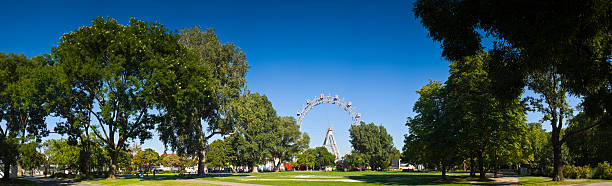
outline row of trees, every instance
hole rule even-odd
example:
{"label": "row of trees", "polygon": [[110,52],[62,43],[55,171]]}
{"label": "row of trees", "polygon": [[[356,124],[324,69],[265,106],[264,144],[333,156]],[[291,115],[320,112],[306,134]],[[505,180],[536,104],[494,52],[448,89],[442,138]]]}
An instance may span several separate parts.
{"label": "row of trees", "polygon": [[[57,171],[67,170],[73,172],[77,171],[81,168],[78,163],[85,158],[91,158],[91,168],[90,172],[96,171],[102,174],[104,170],[109,168],[108,164],[110,161],[110,152],[98,144],[90,146],[93,147],[91,157],[82,157],[82,150],[80,146],[70,145],[67,139],[50,139],[41,144],[35,141],[20,146],[19,151],[21,155],[19,159],[19,165],[26,170],[48,170],[52,164]],[[181,168],[193,166],[195,163],[192,158],[181,156],[174,154],[164,154],[160,155],[152,149],[148,148],[143,150],[137,146],[133,146],[120,152],[118,163],[119,168],[128,171],[133,171],[140,170],[146,172],[150,172],[154,166],[162,165]],[[36,149],[45,149],[41,153]]]}
{"label": "row of trees", "polygon": [[[419,136],[436,136],[436,130],[422,130],[418,127],[444,126],[447,119],[440,118],[470,118],[475,122],[466,124],[465,130],[488,131],[492,133],[474,132],[475,138],[466,139],[476,146],[468,148],[463,144],[451,145],[457,147],[464,147],[457,151],[467,150],[479,152],[475,155],[469,155],[471,161],[474,157],[485,160],[483,154],[489,149],[496,152],[487,152],[497,157],[506,150],[499,149],[497,145],[514,146],[500,139],[500,143],[489,140],[500,132],[522,133],[521,107],[516,107],[526,86],[538,96],[528,100],[530,108],[543,114],[542,122],[549,122],[551,126],[550,141],[553,157],[553,180],[558,181],[563,180],[562,169],[563,159],[562,150],[565,143],[571,146],[581,146],[592,149],[586,156],[609,152],[600,147],[608,144],[610,133],[595,133],[596,130],[609,131],[612,117],[609,112],[612,108],[612,38],[608,31],[611,25],[609,17],[612,7],[608,2],[595,0],[581,1],[552,1],[548,2],[516,1],[493,2],[485,1],[420,0],[415,3],[414,14],[429,31],[429,36],[434,40],[440,42],[443,50],[442,55],[452,62],[451,76],[444,87],[440,82],[434,82],[420,90],[422,105],[415,104],[415,110],[420,116],[409,119],[408,126],[415,129],[406,139],[407,144],[423,141],[427,144],[437,144],[435,140],[421,140]],[[465,82],[484,83],[479,85],[467,86],[479,88],[478,98],[461,98],[463,94],[452,94],[458,89],[454,86]],[[484,67],[468,71],[464,71],[468,77],[460,78],[462,74],[452,73],[463,67],[465,61],[481,60],[477,58],[483,58]],[[565,100],[568,95],[574,95],[582,99],[581,108],[582,112],[574,117],[571,109]],[[478,108],[468,109],[457,117],[453,100],[472,100],[459,108],[465,108],[475,104]],[[518,121],[513,124],[509,121],[479,120],[488,118],[499,111],[503,111],[499,117],[516,115],[511,120]],[[430,159],[436,162],[449,161],[455,158],[445,156]],[[577,136],[585,134],[600,141],[583,141]],[[459,130],[455,132],[442,132],[446,134],[455,134],[460,135],[472,133]],[[589,157],[587,161],[604,160],[612,157],[608,154],[602,159]],[[521,128],[517,130],[505,130],[504,125],[515,126]],[[482,52],[485,45],[490,47],[489,55]],[[447,125],[463,125],[452,119]],[[444,148],[432,148],[440,151],[455,150]],[[473,81],[469,76],[479,77],[480,81]],[[447,112],[436,113],[430,109]],[[465,95],[475,96],[471,91]],[[568,118],[572,118],[568,126]]]}
{"label": "row of trees", "polygon": [[0,127],[0,157],[6,173],[4,179],[8,179],[10,167],[16,165],[23,154],[17,150],[31,141],[39,141],[50,132],[44,118],[51,116],[60,117],[61,121],[52,131],[68,136],[67,143],[79,149],[78,169],[82,174],[89,175],[97,148],[104,148],[108,155],[109,177],[113,178],[123,151],[128,147],[128,142],[138,140],[143,141],[152,137],[151,129],[157,128],[161,140],[173,151],[182,156],[197,155],[200,175],[205,173],[206,149],[209,139],[216,135],[229,135],[235,145],[241,148],[239,154],[245,164],[252,166],[273,156],[286,159],[303,144],[294,145],[304,138],[291,119],[278,117],[266,97],[248,92],[245,87],[245,78],[248,66],[244,52],[231,43],[223,43],[212,29],[201,30],[198,26],[173,33],[158,23],[131,19],[129,25],[122,25],[113,19],[96,18],[91,26],[85,26],[63,35],[57,46],[52,48],[51,54],[29,58],[22,55],[0,53],[0,123],[6,124]]}
{"label": "row of trees", "polygon": [[[292,162],[297,159],[297,165],[303,166],[307,169],[322,169],[326,166],[335,165],[337,158],[324,147],[308,148],[309,139],[308,135],[300,133],[293,117],[279,117],[275,120],[270,120],[267,124],[261,123],[261,125],[271,125],[267,128],[260,126],[247,126],[238,130],[243,132],[236,132],[223,139],[216,140],[209,145],[208,152],[210,157],[207,161],[209,167],[215,167],[224,169],[237,166],[252,167],[253,172],[257,171],[256,165],[268,162],[276,162],[274,171],[279,171],[282,162]],[[377,126],[373,123],[367,124],[363,122],[351,126],[350,133],[351,142],[354,150],[344,157],[344,165],[362,169],[369,166],[372,170],[383,170],[387,169],[392,159],[400,159],[400,152],[393,147],[392,137],[388,134],[383,126]],[[255,114],[248,117],[254,120],[258,120],[259,116]],[[261,105],[253,108],[270,109],[272,108]],[[265,103],[270,103],[265,99],[261,99]]]}
{"label": "row of trees", "polygon": [[422,163],[441,167],[442,175],[445,176],[447,169],[454,165],[461,164],[464,160],[469,161],[471,176],[475,175],[475,170],[480,170],[480,175],[484,180],[486,161],[494,162],[496,169],[498,164],[520,164],[523,159],[522,154],[517,152],[521,150],[521,142],[526,133],[525,113],[526,109],[518,97],[512,102],[501,102],[494,98],[489,90],[491,80],[489,78],[485,64],[490,58],[487,53],[481,53],[475,56],[466,58],[451,65],[450,76],[446,83],[438,81],[432,81],[418,91],[420,97],[414,106],[414,111],[418,114],[413,118],[409,118],[407,124],[410,130],[405,140],[404,153],[403,159],[411,163]]}
{"label": "row of trees", "polygon": [[[143,141],[152,137],[152,130],[156,128],[161,141],[172,151],[181,156],[196,156],[198,161],[198,175],[206,173],[206,163],[216,166],[234,165],[252,167],[270,161],[277,160],[276,171],[283,161],[292,161],[297,154],[308,148],[309,136],[301,133],[293,117],[279,117],[266,96],[248,92],[245,87],[248,65],[244,52],[231,43],[223,43],[212,29],[190,28],[173,33],[158,23],[131,19],[129,25],[122,25],[113,19],[100,18],[92,20],[92,24],[62,35],[57,46],[53,47],[50,54],[28,58],[22,55],[0,53],[0,123],[5,123],[4,127],[0,126],[0,157],[7,180],[10,167],[16,165],[28,152],[19,150],[53,132],[67,136],[66,140],[46,142],[48,147],[66,155],[55,161],[70,168],[78,168],[80,173],[88,177],[93,167],[108,167],[110,178],[114,178],[118,166],[125,165],[130,141]],[[378,128],[371,124],[366,129],[375,133],[370,135],[351,128],[356,153],[367,154],[369,165],[375,169],[383,169],[388,166],[387,155],[392,152],[392,139],[382,127]],[[51,116],[60,118],[60,122],[50,131],[44,120]],[[209,140],[216,135],[226,136],[223,141],[208,145]],[[207,160],[206,152],[210,148],[214,156]],[[317,165],[330,164],[326,159]],[[310,154],[315,150],[306,150],[306,154]],[[325,154],[319,149],[316,154]],[[227,157],[229,161],[219,159]]]}

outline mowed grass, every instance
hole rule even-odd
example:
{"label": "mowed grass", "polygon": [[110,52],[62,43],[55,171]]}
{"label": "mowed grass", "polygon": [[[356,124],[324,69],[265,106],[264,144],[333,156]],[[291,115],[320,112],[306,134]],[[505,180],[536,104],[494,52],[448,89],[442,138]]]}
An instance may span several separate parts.
{"label": "mowed grass", "polygon": [[107,179],[101,178],[86,180],[81,181],[84,182],[96,184],[109,185],[125,185],[136,186],[145,185],[149,186],[153,185],[154,186],[158,185],[160,186],[171,185],[194,186],[208,186],[213,184],[197,183],[181,180],[176,180],[173,178],[165,176],[155,177],[157,178],[149,177],[140,178],[136,177],[120,176],[115,179]]}
{"label": "mowed grass", "polygon": [[548,177],[527,176],[517,176],[518,179],[519,177],[519,184],[524,185],[556,185],[577,184],[595,183],[604,182],[612,182],[612,180],[592,179],[566,179],[562,182],[558,182],[552,181],[552,178]]}
{"label": "mowed grass", "polygon": [[[341,186],[346,185],[482,185],[495,184],[494,180],[478,181],[477,178],[467,178],[468,173],[456,172],[448,173],[449,175],[446,180],[441,179],[440,172],[378,172],[374,171],[336,172],[310,171],[287,171],[289,172],[239,173],[210,173],[203,177],[195,177],[192,175],[188,179],[244,183],[268,185],[306,185],[310,186],[327,185],[337,185]],[[100,179],[81,180],[84,182],[107,185],[211,185],[209,184],[191,182],[182,177],[171,174],[165,175],[157,175],[154,179],[152,175],[143,178],[130,176],[120,176],[115,179]],[[510,175],[506,177],[518,180],[518,184],[525,185],[549,185],[578,184],[602,182],[611,182],[612,180],[586,179],[576,180],[568,180],[561,182],[552,182],[550,177],[520,176],[514,176]]]}
{"label": "mowed grass", "polygon": [[471,184],[460,183],[455,180],[462,178],[467,173],[450,173],[449,180],[442,180],[440,177],[440,172],[430,172],[426,173],[416,172],[378,172],[374,171],[334,172],[310,171],[287,171],[289,172],[269,173],[225,173],[209,174],[204,178],[195,178],[198,179],[245,183],[271,185],[310,185],[314,186],[319,185],[370,185],[374,184],[389,185],[469,185]]}

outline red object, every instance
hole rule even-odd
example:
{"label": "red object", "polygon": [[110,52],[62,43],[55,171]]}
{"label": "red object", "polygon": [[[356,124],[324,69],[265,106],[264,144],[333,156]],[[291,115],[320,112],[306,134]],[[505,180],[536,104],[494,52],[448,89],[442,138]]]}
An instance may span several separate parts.
{"label": "red object", "polygon": [[292,168],[292,164],[290,163],[283,163],[283,166],[287,167],[286,168],[286,170],[291,170]]}

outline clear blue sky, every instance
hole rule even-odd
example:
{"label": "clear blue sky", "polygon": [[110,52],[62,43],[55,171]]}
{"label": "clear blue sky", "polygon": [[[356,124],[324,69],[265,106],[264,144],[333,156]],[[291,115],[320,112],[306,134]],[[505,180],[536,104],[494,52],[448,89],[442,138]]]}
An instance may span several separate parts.
{"label": "clear blue sky", "polygon": [[[394,144],[400,151],[403,144],[403,135],[408,132],[404,124],[408,116],[413,116],[412,107],[417,98],[416,90],[427,83],[429,79],[445,81],[448,76],[448,62],[440,57],[441,51],[439,44],[427,37],[427,31],[413,16],[412,1],[224,1],[170,1],[166,2],[148,1],[11,1],[3,3],[3,9],[0,13],[0,52],[24,53],[28,57],[49,53],[52,46],[57,45],[60,35],[91,24],[91,19],[101,16],[117,19],[121,24],[127,24],[130,17],[150,21],[158,21],[173,30],[197,25],[215,28],[223,41],[234,43],[246,52],[248,62],[252,66],[247,76],[249,90],[267,95],[272,102],[279,115],[293,116],[304,105],[306,100],[323,93],[332,95],[336,94],[353,103],[362,115],[362,120],[385,126],[394,139]],[[322,145],[325,129],[331,125],[335,130],[335,135],[342,155],[350,149],[348,128],[350,124],[349,116],[334,105],[323,105],[313,109],[304,121],[303,131],[311,135],[311,147]],[[156,137],[147,141],[144,146],[163,153],[164,146]],[[50,128],[54,127],[56,119],[48,119]],[[530,116],[530,121],[537,121],[537,117]]]}

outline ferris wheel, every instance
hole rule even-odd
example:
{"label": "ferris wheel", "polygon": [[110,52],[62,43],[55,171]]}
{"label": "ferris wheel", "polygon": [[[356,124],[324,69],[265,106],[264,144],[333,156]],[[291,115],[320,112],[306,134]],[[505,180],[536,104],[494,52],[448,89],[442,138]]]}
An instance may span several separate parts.
{"label": "ferris wheel", "polygon": [[[297,111],[297,123],[299,127],[300,131],[301,131],[302,122],[307,114],[312,109],[316,106],[323,104],[331,104],[336,105],[348,113],[352,121],[351,125],[357,124],[362,120],[358,119],[362,116],[360,113],[355,112],[355,108],[350,101],[346,102],[342,99],[340,99],[338,95],[332,97],[331,95],[325,96],[324,94],[320,94],[320,96],[315,96],[312,100],[308,99],[306,101],[306,105],[302,109]],[[339,160],[340,158],[339,152],[333,134],[333,130],[330,126],[326,131],[326,136],[323,145],[331,148],[332,154],[336,155],[336,160]]]}

